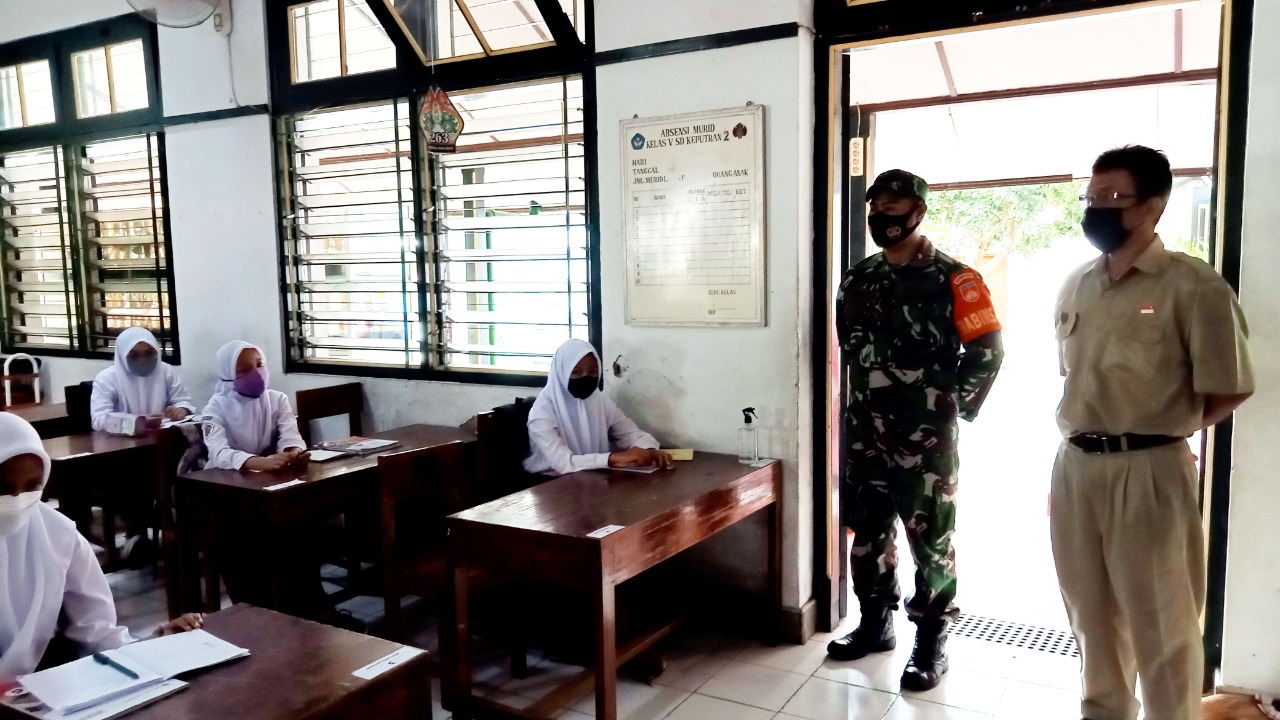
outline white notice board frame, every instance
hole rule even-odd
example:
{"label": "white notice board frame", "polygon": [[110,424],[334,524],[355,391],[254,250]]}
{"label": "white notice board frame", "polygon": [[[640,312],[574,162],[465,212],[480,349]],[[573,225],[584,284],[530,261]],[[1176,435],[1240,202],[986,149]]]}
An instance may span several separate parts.
{"label": "white notice board frame", "polygon": [[[766,183],[764,148],[764,105],[749,105],[734,108],[620,121],[624,245],[626,264],[625,318],[628,325],[708,327],[762,327],[767,324]],[[644,220],[660,214],[661,221]]]}

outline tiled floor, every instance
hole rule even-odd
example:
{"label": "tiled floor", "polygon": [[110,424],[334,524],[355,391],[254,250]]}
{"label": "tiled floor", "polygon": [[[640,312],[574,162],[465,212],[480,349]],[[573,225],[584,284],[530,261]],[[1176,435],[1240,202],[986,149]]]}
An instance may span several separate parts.
{"label": "tiled floor", "polygon": [[[824,647],[832,635],[820,634],[806,645],[771,648],[737,638],[690,633],[675,638],[665,651],[669,669],[651,687],[625,679],[619,682],[619,717],[627,720],[961,720],[1078,720],[1078,660],[1035,651],[1028,651],[966,638],[951,639],[952,668],[941,687],[926,693],[899,693],[898,679],[910,653],[913,626],[899,617],[899,649],[851,663],[827,661]],[[498,663],[477,670],[476,692],[517,707],[528,705],[560,679],[578,670],[546,660],[532,666],[530,678],[512,681]],[[571,720],[593,717],[593,699],[589,695],[559,716]],[[449,718],[449,714],[437,707],[434,719]]]}
{"label": "tiled floor", "polygon": [[[853,618],[833,634],[818,634],[807,645],[768,647],[739,638],[688,631],[670,640],[663,649],[669,669],[650,686],[628,680],[619,680],[619,716],[624,720],[1024,720],[1078,720],[1078,660],[955,636],[948,642],[953,666],[940,687],[927,693],[900,693],[897,682],[911,650],[914,627],[898,616],[899,649],[851,663],[827,661],[824,647],[830,638],[853,629]],[[579,668],[533,657],[529,678],[511,679],[498,652],[490,663],[481,663],[475,674],[475,692],[516,707],[528,705]],[[150,569],[112,573],[109,577],[120,620],[137,636],[147,636],[166,619],[164,592]],[[587,696],[558,715],[565,720],[594,717],[594,698]],[[380,609],[380,600],[361,597],[348,606],[358,621]],[[434,623],[421,622],[413,644],[435,648]],[[448,720],[451,715],[436,704],[432,720]],[[439,699],[438,683],[432,697]]]}

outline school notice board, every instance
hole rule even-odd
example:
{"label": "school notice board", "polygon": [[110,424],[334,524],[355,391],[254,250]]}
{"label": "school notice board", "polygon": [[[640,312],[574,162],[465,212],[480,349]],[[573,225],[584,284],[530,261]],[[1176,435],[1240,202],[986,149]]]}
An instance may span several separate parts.
{"label": "school notice board", "polygon": [[626,307],[628,325],[759,326],[766,325],[764,106],[750,105],[738,108],[621,121],[625,248],[627,268]]}

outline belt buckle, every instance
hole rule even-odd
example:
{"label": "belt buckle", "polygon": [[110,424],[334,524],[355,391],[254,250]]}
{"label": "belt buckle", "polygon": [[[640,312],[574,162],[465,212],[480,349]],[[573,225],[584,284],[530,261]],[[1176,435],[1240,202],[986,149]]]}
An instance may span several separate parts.
{"label": "belt buckle", "polygon": [[1110,454],[1112,451],[1107,441],[1107,436],[1094,433],[1086,433],[1082,436],[1095,445],[1097,449],[1093,451],[1086,450],[1087,454],[1098,455]]}

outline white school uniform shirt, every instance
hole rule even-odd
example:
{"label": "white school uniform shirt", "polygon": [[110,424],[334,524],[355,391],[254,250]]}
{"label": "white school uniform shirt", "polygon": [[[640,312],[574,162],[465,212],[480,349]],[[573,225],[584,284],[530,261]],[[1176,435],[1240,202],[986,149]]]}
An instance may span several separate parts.
{"label": "white school uniform shirt", "polygon": [[656,449],[661,446],[654,437],[641,429],[623,413],[611,399],[598,390],[585,400],[576,399],[568,390],[568,382],[575,367],[587,354],[598,356],[590,344],[581,340],[569,340],[561,346],[554,357],[547,384],[531,408],[528,425],[531,454],[524,462],[525,471],[536,474],[562,475],[583,470],[608,468],[610,453],[638,447]]}
{"label": "white school uniform shirt", "polygon": [[144,415],[160,415],[167,407],[182,407],[195,414],[196,409],[176,370],[162,360],[150,376],[143,378],[130,373],[126,360],[127,355],[140,343],[145,343],[160,351],[158,342],[152,333],[143,328],[135,327],[125,330],[116,340],[114,365],[100,372],[94,380],[90,403],[91,422],[94,430],[119,433],[131,418]]}
{"label": "white school uniform shirt", "polygon": [[[114,602],[106,579],[87,540],[79,534],[73,522],[45,503],[38,503],[16,520],[0,528],[0,683],[35,670],[52,639],[59,633],[74,643],[83,654],[118,648],[134,640],[125,627],[118,626]],[[32,426],[9,414],[0,412],[0,463],[21,454],[33,454],[43,458],[46,482],[50,463]]]}
{"label": "white school uniform shirt", "polygon": [[268,388],[259,398],[245,397],[234,390],[235,365],[241,351],[247,348],[259,349],[247,343],[237,342],[225,345],[217,354],[217,367],[220,379],[213,395],[202,413],[212,418],[204,424],[204,438],[208,453],[206,468],[240,470],[246,461],[252,457],[277,453],[293,447],[306,448],[298,428],[297,420],[286,394]]}

